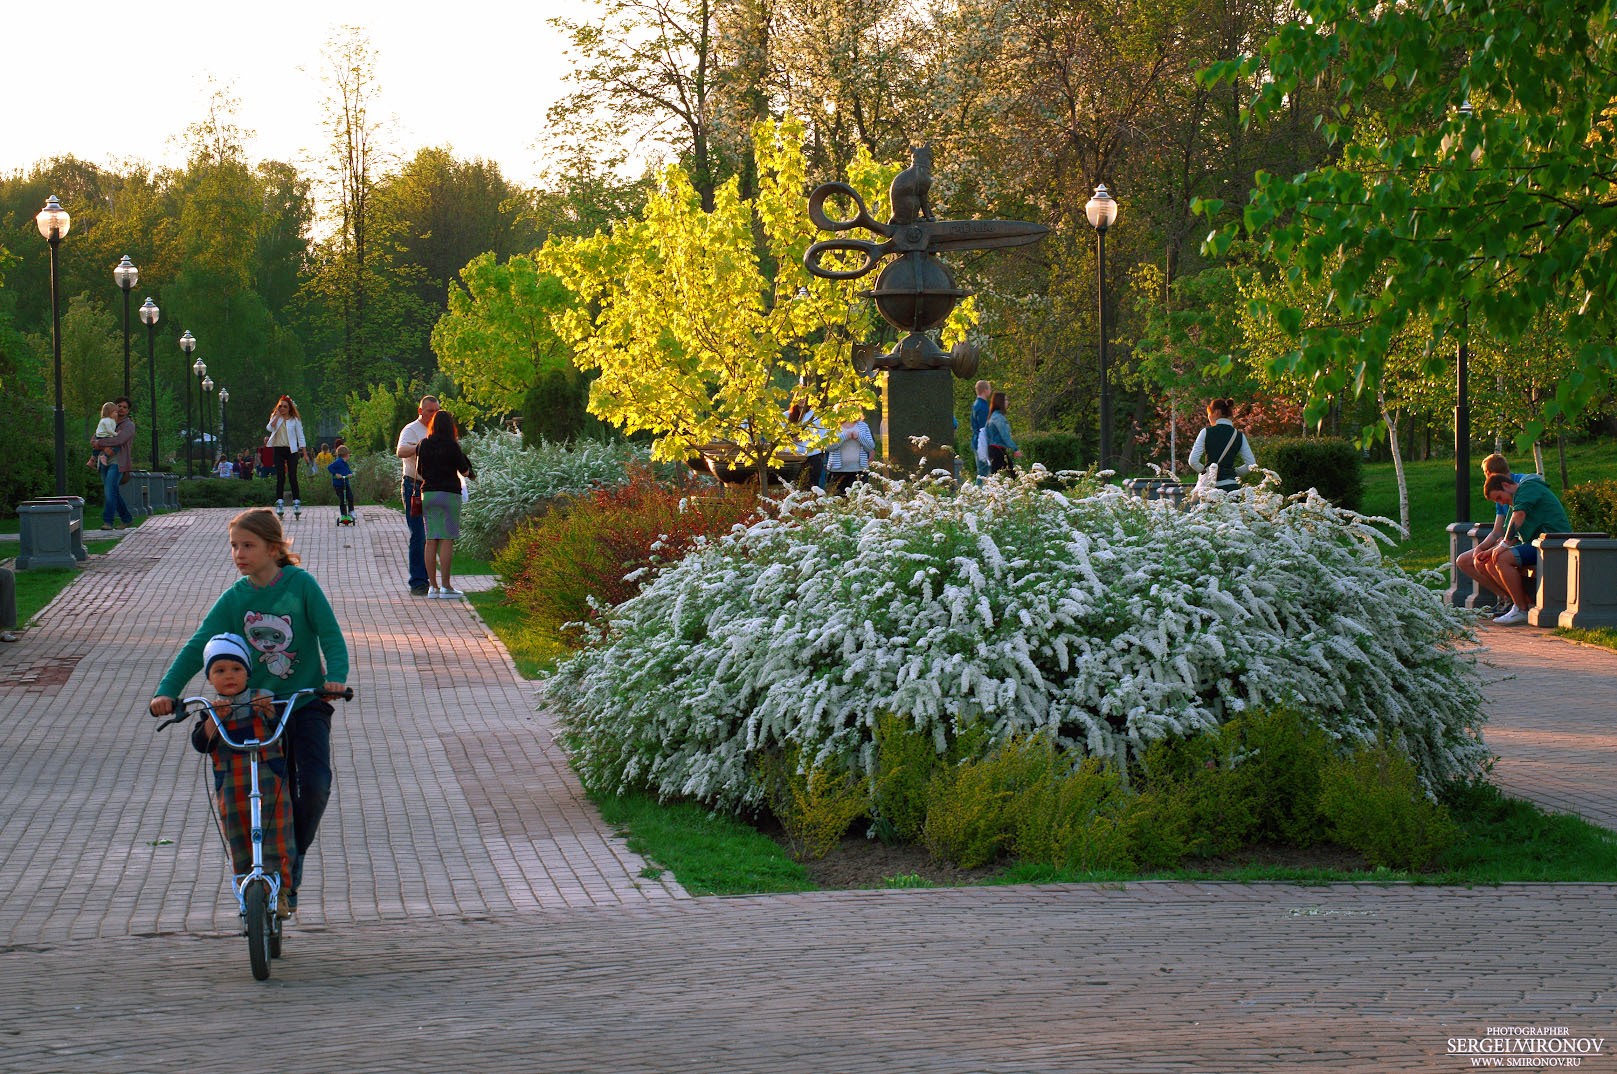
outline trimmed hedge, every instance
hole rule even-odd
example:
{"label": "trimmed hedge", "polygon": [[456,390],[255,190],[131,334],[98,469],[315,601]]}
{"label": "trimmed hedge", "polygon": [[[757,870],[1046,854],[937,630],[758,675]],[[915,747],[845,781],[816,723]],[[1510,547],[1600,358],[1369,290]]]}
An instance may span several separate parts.
{"label": "trimmed hedge", "polygon": [[1063,432],[1028,433],[1018,441],[1023,454],[1023,462],[1029,466],[1039,462],[1052,472],[1067,470],[1084,471],[1090,467],[1091,461],[1086,459],[1081,439],[1075,434]]}
{"label": "trimmed hedge", "polygon": [[1266,438],[1253,446],[1259,465],[1279,474],[1282,494],[1289,496],[1313,488],[1338,507],[1356,511],[1360,509],[1364,493],[1363,457],[1360,451],[1348,440],[1336,438],[1278,438]]}
{"label": "trimmed hedge", "polygon": [[1572,486],[1565,491],[1562,498],[1574,530],[1582,532],[1604,532],[1617,535],[1617,481],[1605,480]]}

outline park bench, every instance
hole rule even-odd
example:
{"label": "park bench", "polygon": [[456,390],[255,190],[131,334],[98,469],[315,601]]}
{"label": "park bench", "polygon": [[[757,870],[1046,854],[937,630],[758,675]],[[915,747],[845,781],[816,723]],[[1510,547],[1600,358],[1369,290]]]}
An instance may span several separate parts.
{"label": "park bench", "polygon": [[[1532,542],[1538,553],[1538,565],[1523,572],[1524,587],[1534,602],[1527,615],[1529,624],[1548,628],[1563,627],[1592,628],[1602,626],[1617,627],[1617,541],[1605,533],[1568,533],[1546,533]],[[1445,595],[1447,602],[1456,607],[1477,608],[1486,605],[1489,597],[1476,583],[1453,566],[1461,553],[1475,549],[1491,531],[1492,523],[1454,523],[1447,527],[1451,535],[1451,586]]]}
{"label": "park bench", "polygon": [[19,529],[19,552],[15,569],[22,570],[73,567],[89,558],[83,544],[83,497],[63,496],[26,501],[18,505]]}

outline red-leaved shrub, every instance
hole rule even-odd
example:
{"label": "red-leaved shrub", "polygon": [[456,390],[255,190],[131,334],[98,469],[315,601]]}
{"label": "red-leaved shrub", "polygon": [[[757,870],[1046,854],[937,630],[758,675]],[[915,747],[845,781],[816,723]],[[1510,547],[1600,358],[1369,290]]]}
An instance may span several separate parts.
{"label": "red-leaved shrub", "polygon": [[736,523],[748,524],[759,517],[757,500],[748,494],[691,498],[688,492],[661,485],[648,470],[636,470],[626,484],[598,491],[518,526],[494,562],[509,601],[526,610],[532,624],[560,637],[563,624],[591,618],[590,597],[610,606],[633,596],[650,576],[647,572],[627,581],[625,575],[680,558],[698,535],[723,533]]}

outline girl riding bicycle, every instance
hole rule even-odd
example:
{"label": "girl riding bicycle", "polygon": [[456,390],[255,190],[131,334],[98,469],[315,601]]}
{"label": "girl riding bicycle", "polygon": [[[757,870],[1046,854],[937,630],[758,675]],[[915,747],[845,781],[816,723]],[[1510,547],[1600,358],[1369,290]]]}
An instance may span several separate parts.
{"label": "girl riding bicycle", "polygon": [[[148,708],[154,716],[169,715],[186,683],[202,668],[208,640],[219,634],[238,634],[248,643],[250,666],[247,687],[284,696],[305,687],[341,692],[349,671],[347,647],[331,606],[315,579],[300,568],[277,516],[268,509],[253,509],[237,515],[228,525],[232,560],[243,577],[221,595],[164,676]],[[294,711],[285,738],[294,838],[288,907],[295,912],[304,863],[329,798],[332,782],[330,727],[333,708],[328,702],[308,694]]]}

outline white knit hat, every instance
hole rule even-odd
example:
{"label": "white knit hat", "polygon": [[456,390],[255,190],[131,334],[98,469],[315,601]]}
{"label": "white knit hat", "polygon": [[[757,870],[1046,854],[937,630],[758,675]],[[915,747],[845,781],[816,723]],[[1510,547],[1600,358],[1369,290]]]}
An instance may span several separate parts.
{"label": "white knit hat", "polygon": [[214,635],[206,644],[204,652],[204,675],[206,675],[217,660],[224,659],[234,660],[250,670],[252,663],[250,650],[245,640],[238,635],[230,633]]}

